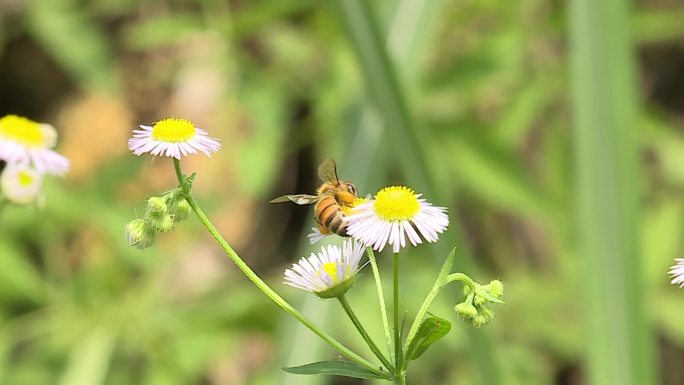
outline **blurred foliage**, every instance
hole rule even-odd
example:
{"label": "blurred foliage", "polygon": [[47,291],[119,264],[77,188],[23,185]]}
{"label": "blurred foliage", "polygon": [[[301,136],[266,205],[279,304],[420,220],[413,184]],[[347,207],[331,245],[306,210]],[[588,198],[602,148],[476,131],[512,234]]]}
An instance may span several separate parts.
{"label": "blurred foliage", "polygon": [[[146,199],[175,185],[171,162],[133,157],[126,152],[126,139],[134,126],[171,115],[187,117],[223,141],[224,149],[212,159],[189,158],[184,168],[198,173],[194,190],[221,232],[266,280],[350,345],[368,354],[340,309],[279,285],[283,267],[308,249],[302,238],[313,222],[311,209],[266,205],[274,195],[315,190],[315,167],[322,158],[338,158],[340,175],[366,181],[358,187],[367,194],[388,183],[405,183],[402,149],[392,143],[398,128],[382,120],[337,7],[312,1],[127,0],[13,0],[0,2],[0,114],[15,113],[54,123],[60,132],[59,150],[73,160],[73,172],[65,179],[48,183],[44,210],[8,208],[0,215],[0,384],[37,384],[352,384],[338,379],[297,377],[282,373],[278,367],[334,358],[330,349],[310,345],[311,334],[294,326],[229,264],[195,220],[187,221],[143,253],[126,245],[122,229]],[[494,342],[490,354],[505,384],[584,384],[583,284],[574,224],[575,194],[568,73],[567,10],[561,1],[432,0],[426,1],[371,2],[422,148],[420,161],[429,167],[451,216],[460,237],[483,277],[495,276],[506,282],[506,306],[498,307],[494,326],[481,332]],[[635,4],[632,30],[640,72],[642,181],[632,188],[642,192],[641,253],[648,316],[659,338],[663,385],[684,383],[680,362],[684,355],[684,295],[668,283],[666,272],[673,258],[682,256],[684,161],[684,30],[681,23],[684,7],[676,1],[644,0]],[[459,300],[444,293],[430,311],[453,322],[453,331],[415,363],[408,383],[441,384],[485,384],[465,326],[450,309]],[[424,246],[405,256],[403,306],[415,313],[437,273],[436,246]],[[378,319],[373,283],[369,271],[348,297],[363,321]],[[380,321],[368,323],[371,335],[382,336]],[[389,259],[380,257],[380,268],[389,269]],[[428,199],[439,192],[423,191]]]}

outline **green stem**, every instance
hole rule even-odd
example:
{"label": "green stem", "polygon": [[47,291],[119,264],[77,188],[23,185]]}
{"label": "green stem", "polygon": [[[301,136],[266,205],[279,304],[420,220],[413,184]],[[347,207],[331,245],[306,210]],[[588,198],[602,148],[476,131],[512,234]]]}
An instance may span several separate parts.
{"label": "green stem", "polygon": [[477,285],[475,281],[467,275],[463,273],[453,273],[448,275],[446,280],[447,281],[443,284],[446,285],[455,281],[460,281],[464,284],[468,286],[472,289],[474,289]]}
{"label": "green stem", "polygon": [[404,349],[406,350],[416,335],[421,323],[425,316],[431,304],[436,297],[440,291],[446,284],[438,281],[436,281],[434,285],[426,297],[417,314],[410,328],[405,341],[404,345]]}
{"label": "green stem", "polygon": [[368,345],[373,352],[391,373],[394,373],[394,367],[384,355],[382,352],[374,342],[364,328],[360,321],[356,316],[351,307],[343,293],[337,298],[345,311],[354,325]]}
{"label": "green stem", "polygon": [[215,239],[228,256],[237,266],[261,291],[286,312],[294,317],[301,323],[339,352],[353,361],[380,376],[385,376],[388,374],[379,370],[371,363],[349,349],[336,340],[331,336],[320,329],[279,295],[258,276],[242,259],[230,246],[219,233],[196,202],[190,192],[189,188],[181,170],[179,161],[176,159],[173,160],[177,178],[186,200],[200,220]]}
{"label": "green stem", "polygon": [[367,256],[370,262],[374,277],[377,290],[378,298],[380,306],[381,314],[385,336],[386,341],[389,353],[392,359],[394,359],[394,352],[392,346],[392,339],[391,330],[389,326],[388,318],[387,314],[384,294],[375,256],[373,251],[371,247],[368,247],[366,251],[367,251]]}
{"label": "green stem", "polygon": [[393,315],[394,337],[395,364],[396,368],[402,368],[403,357],[401,341],[399,319],[399,254],[395,252],[393,263]]}

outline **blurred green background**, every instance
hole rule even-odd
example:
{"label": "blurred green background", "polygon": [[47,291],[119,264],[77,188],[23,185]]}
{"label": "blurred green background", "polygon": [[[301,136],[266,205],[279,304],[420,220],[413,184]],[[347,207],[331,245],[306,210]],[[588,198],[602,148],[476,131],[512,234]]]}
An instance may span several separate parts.
{"label": "blurred green background", "polygon": [[[495,324],[477,331],[458,321],[451,308],[460,300],[459,289],[445,290],[431,311],[454,322],[454,330],[410,368],[409,384],[558,385],[684,383],[684,291],[670,285],[666,273],[674,258],[683,256],[684,208],[684,4],[679,0],[607,1],[593,9],[587,1],[424,0],[248,1],[190,0],[4,0],[0,2],[0,115],[12,113],[55,124],[60,133],[58,150],[73,161],[72,171],[62,180],[48,181],[45,209],[7,208],[0,218],[0,384],[114,385],[119,384],[362,384],[360,380],[288,375],[278,367],[334,358],[336,354],[287,317],[240,274],[195,219],[184,222],[143,253],[125,244],[122,227],[142,209],[144,200],[176,185],[170,160],[130,156],[125,143],[133,128],[169,116],[186,117],[222,141],[224,149],[211,159],[198,156],[183,160],[185,172],[198,172],[194,193],[224,236],[261,276],[339,339],[371,358],[339,307],[281,284],[283,268],[312,250],[304,238],[313,223],[312,208],[266,204],[275,195],[312,192],[317,186],[315,169],[324,158],[337,158],[340,177],[354,181],[364,195],[390,183],[409,184],[435,204],[449,207],[452,224],[440,243],[409,250],[402,255],[402,312],[414,315],[451,246],[458,246],[457,268],[484,282],[497,277],[506,283],[505,306],[497,306]],[[378,342],[382,335],[373,283],[368,270],[348,297]],[[614,180],[592,174],[606,165],[628,171]],[[380,255],[380,265],[388,279],[389,255]],[[618,211],[592,211],[614,202]],[[616,235],[603,243],[602,234]]]}

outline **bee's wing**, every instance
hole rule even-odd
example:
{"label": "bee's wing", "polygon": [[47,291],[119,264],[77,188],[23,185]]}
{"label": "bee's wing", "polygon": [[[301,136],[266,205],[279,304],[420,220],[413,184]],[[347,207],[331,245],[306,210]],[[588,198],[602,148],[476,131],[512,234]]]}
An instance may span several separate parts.
{"label": "bee's wing", "polygon": [[273,199],[268,203],[278,203],[293,202],[299,205],[303,205],[315,203],[319,197],[313,195],[303,194],[296,194],[294,195],[284,195]]}
{"label": "bee's wing", "polygon": [[318,168],[318,175],[320,179],[324,182],[331,182],[339,185],[339,181],[336,170],[336,162],[332,159],[326,159]]}

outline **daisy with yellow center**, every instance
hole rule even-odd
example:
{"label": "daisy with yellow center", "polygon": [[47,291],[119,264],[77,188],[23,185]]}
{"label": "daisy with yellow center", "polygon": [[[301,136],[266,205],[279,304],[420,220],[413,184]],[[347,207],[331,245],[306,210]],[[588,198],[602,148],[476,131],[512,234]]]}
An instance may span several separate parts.
{"label": "daisy with yellow center", "polygon": [[133,136],[128,142],[129,149],[136,155],[141,155],[145,153],[149,153],[155,156],[164,156],[179,159],[183,156],[200,152],[210,156],[221,148],[220,143],[215,139],[209,137],[206,131],[196,127],[193,123],[185,119],[171,118],[167,118],[157,122],[152,126],[139,125],[140,130],[133,130]]}
{"label": "daisy with yellow center", "polygon": [[24,117],[13,115],[8,115],[0,118],[0,160],[4,160],[9,164],[31,165],[38,173],[47,173],[61,175],[67,172],[70,166],[69,160],[51,149],[55,146],[57,137],[56,130],[51,125],[38,123]]}
{"label": "daisy with yellow center", "polygon": [[429,242],[437,241],[440,233],[444,232],[448,225],[449,220],[446,214],[446,208],[433,206],[410,188],[403,186],[391,186],[383,189],[378,192],[373,200],[355,207],[352,214],[347,216],[348,224],[347,232],[351,236],[378,251],[382,251],[387,244],[391,245],[394,253],[406,246],[406,237],[415,246],[422,243],[423,238]]}
{"label": "daisy with yellow center", "polygon": [[0,179],[0,192],[2,196],[10,202],[19,205],[26,205],[36,201],[41,191],[43,175],[32,168],[22,165],[10,165],[1,172]]}
{"label": "daisy with yellow center", "polygon": [[359,263],[364,251],[363,245],[348,238],[341,247],[333,245],[329,245],[322,248],[320,253],[312,253],[309,258],[303,258],[285,271],[285,284],[311,292],[322,298],[331,298],[338,297],[346,292],[353,284],[354,278],[359,268]]}

